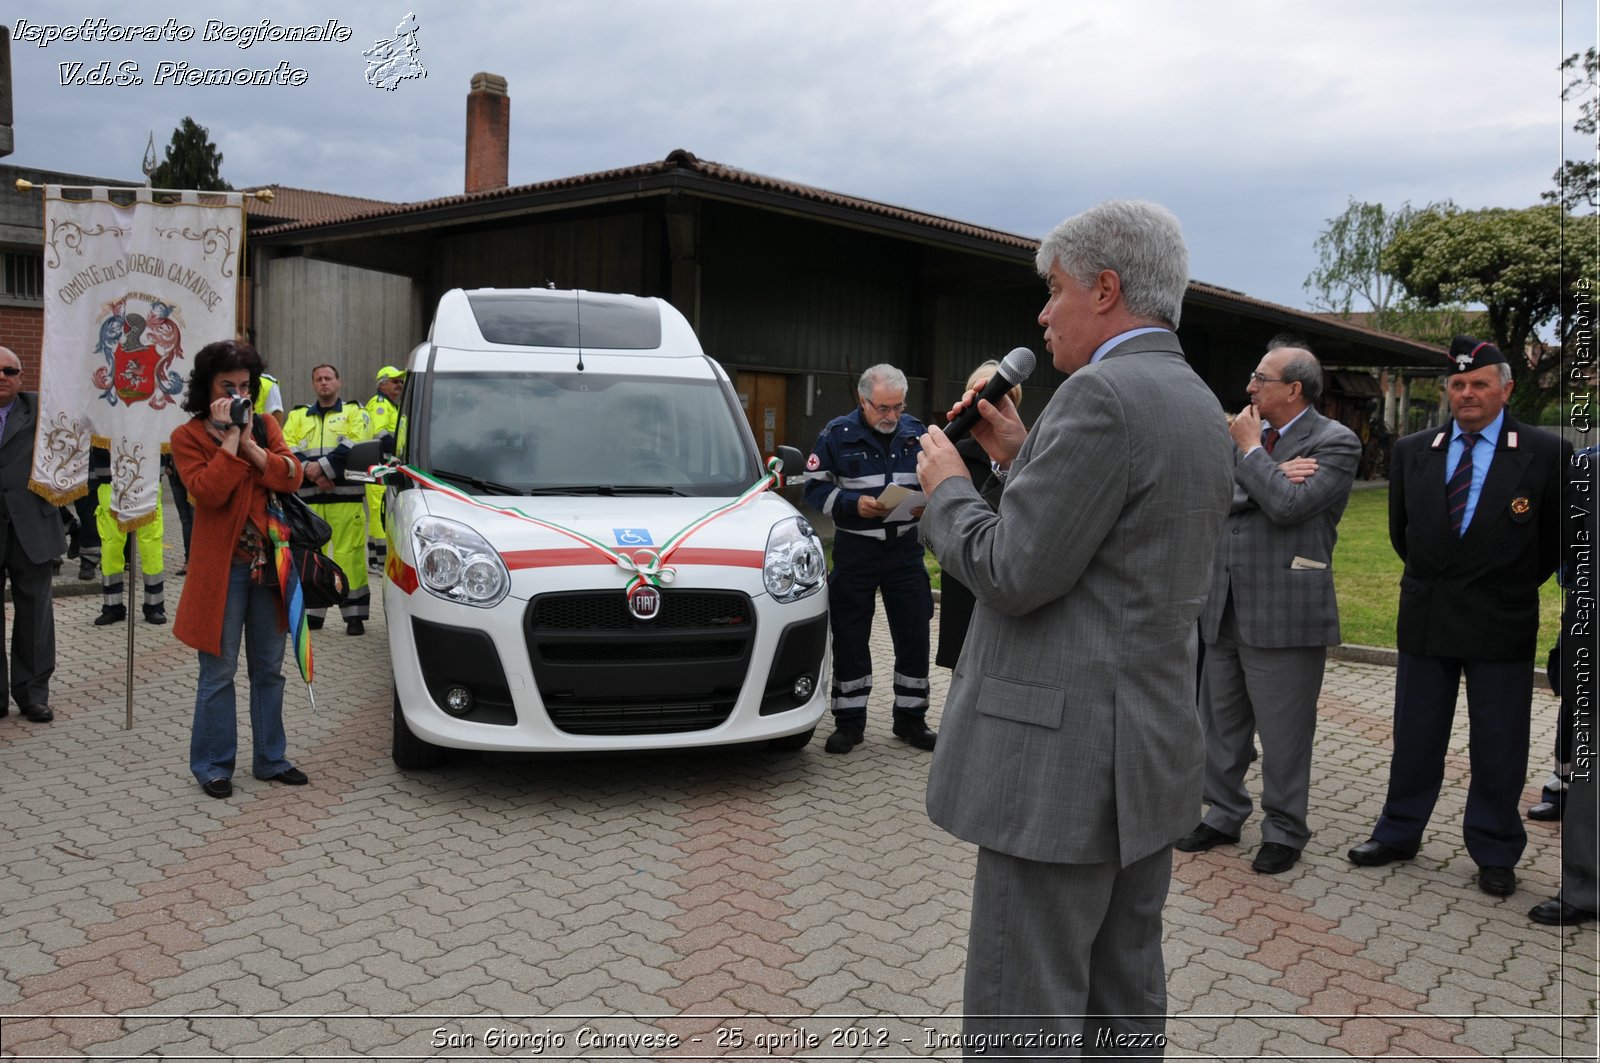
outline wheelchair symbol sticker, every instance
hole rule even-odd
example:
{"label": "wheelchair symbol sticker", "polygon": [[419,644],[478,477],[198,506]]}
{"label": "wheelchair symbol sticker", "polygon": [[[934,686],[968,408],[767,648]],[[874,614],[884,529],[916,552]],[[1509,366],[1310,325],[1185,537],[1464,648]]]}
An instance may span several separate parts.
{"label": "wheelchair symbol sticker", "polygon": [[639,528],[613,528],[616,544],[623,546],[649,546],[654,545],[648,529]]}

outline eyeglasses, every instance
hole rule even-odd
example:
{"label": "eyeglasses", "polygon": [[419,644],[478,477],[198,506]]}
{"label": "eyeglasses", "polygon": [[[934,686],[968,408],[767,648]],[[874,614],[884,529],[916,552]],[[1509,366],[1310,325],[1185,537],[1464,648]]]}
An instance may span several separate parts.
{"label": "eyeglasses", "polygon": [[1284,378],[1275,378],[1266,376],[1259,372],[1251,372],[1249,378],[1250,382],[1260,384],[1275,382],[1284,382]]}
{"label": "eyeglasses", "polygon": [[10,377],[20,376],[23,371],[20,367],[10,366],[0,367],[0,374]]}
{"label": "eyeglasses", "polygon": [[869,405],[878,413],[883,416],[896,415],[904,413],[908,407],[904,403],[893,405],[883,405],[869,402]]}

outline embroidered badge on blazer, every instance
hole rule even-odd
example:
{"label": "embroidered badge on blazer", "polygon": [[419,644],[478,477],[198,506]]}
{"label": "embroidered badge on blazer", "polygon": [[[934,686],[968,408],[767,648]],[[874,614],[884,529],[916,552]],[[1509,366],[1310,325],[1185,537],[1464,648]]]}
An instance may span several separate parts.
{"label": "embroidered badge on blazer", "polygon": [[1512,520],[1516,523],[1526,523],[1532,518],[1532,507],[1530,499],[1525,496],[1518,496],[1511,501],[1509,507]]}

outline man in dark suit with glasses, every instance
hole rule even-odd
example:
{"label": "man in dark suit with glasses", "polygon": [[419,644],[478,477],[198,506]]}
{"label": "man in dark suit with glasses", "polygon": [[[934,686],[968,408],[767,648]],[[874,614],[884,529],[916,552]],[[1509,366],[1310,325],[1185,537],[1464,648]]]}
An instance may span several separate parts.
{"label": "man in dark suit with glasses", "polygon": [[[29,489],[38,409],[38,394],[21,390],[22,363],[10,348],[0,347],[0,511],[0,592],[9,580],[12,602],[9,672],[0,656],[0,684],[8,683],[10,695],[26,720],[43,723],[54,719],[49,703],[49,682],[55,667],[56,656],[52,582],[54,561],[66,551],[66,540],[56,506]],[[0,717],[10,710],[0,700]]]}

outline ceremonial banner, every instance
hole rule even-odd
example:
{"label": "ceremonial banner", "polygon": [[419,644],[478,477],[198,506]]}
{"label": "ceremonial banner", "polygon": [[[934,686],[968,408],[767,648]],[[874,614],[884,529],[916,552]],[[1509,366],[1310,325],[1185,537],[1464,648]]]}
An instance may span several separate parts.
{"label": "ceremonial banner", "polygon": [[122,530],[131,530],[154,519],[160,497],[160,458],[173,430],[189,417],[181,408],[193,353],[209,343],[236,337],[236,291],[245,224],[241,193],[181,193],[181,202],[155,203],[151,189],[134,189],[135,201],[124,207],[110,201],[107,188],[93,188],[89,199],[64,199],[60,185],[45,190],[44,283],[44,328],[40,404],[30,489],[60,506],[85,493],[91,443],[111,450],[111,504]]}

